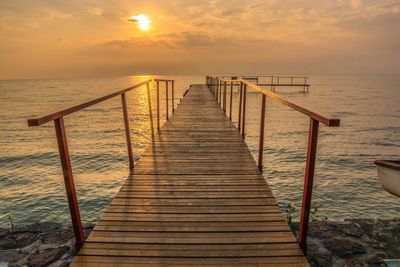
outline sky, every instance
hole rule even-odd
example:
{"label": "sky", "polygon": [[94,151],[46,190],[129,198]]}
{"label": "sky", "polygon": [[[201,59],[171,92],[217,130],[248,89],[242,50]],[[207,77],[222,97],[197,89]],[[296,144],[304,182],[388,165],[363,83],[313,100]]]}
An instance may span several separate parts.
{"label": "sky", "polygon": [[[125,0],[73,0],[0,0],[0,79],[44,78],[155,74],[308,74],[400,74],[400,1],[334,0],[266,0],[262,1],[184,0],[129,1]],[[141,30],[131,17],[144,13],[151,21],[149,30]]]}

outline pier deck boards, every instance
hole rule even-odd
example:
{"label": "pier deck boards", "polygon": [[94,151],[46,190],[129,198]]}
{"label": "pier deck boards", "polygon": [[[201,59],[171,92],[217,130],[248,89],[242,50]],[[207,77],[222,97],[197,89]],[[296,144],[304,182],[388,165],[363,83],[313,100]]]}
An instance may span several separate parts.
{"label": "pier deck boards", "polygon": [[240,134],[222,111],[205,85],[193,85],[171,118],[155,136],[153,141],[136,165],[134,172],[125,182],[118,193],[104,213],[70,266],[272,266],[309,266],[308,262],[283,217],[277,203]]}

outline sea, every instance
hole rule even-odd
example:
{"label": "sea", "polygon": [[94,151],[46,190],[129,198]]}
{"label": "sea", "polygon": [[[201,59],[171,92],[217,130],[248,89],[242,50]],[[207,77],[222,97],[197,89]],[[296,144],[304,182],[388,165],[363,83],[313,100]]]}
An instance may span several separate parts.
{"label": "sea", "polygon": [[[379,75],[310,75],[309,81],[311,85],[308,93],[303,93],[303,87],[276,87],[276,93],[305,106],[341,119],[341,127],[331,128],[321,124],[320,129],[312,206],[317,218],[327,218],[332,221],[354,218],[391,218],[400,216],[400,199],[386,192],[380,185],[374,159],[400,159],[400,77]],[[146,79],[163,78],[175,80],[175,103],[179,103],[181,97],[191,84],[205,83],[205,76],[129,76],[97,78],[17,80],[0,80],[0,224],[27,223],[42,221],[69,222],[69,214],[55,137],[54,124],[50,122],[38,127],[28,127],[27,119],[50,113],[128,87]],[[118,191],[129,171],[121,101],[119,96],[65,117],[65,123],[82,220],[87,223],[96,221]],[[298,217],[301,205],[307,148],[309,118],[302,114],[272,99],[267,98],[264,149],[264,176],[284,212],[289,203],[295,206],[294,217]],[[138,159],[151,140],[146,88],[142,86],[128,93],[128,106],[134,156]],[[258,155],[261,95],[248,89],[247,99],[246,142],[254,157]],[[233,89],[233,122],[237,124],[238,90]],[[165,103],[165,89],[161,83],[161,103]],[[165,122],[165,106],[161,105],[162,122]],[[155,89],[151,86],[151,95],[154,109]]]}

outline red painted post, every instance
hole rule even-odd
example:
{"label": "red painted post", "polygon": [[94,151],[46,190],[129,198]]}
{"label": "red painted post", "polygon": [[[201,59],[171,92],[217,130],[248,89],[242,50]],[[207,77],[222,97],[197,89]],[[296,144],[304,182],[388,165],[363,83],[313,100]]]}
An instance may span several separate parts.
{"label": "red painted post", "polygon": [[304,181],[303,196],[301,214],[299,229],[298,241],[305,254],[307,250],[307,235],[311,205],[313,185],[314,174],[316,157],[317,148],[318,132],[319,123],[317,120],[310,118],[309,134],[307,155],[306,168]]}
{"label": "red painted post", "polygon": [[228,82],[224,81],[224,89],[223,104],[223,111],[226,112],[226,105],[227,93],[226,95],[227,91],[227,83]]}
{"label": "red painted post", "polygon": [[247,86],[248,85],[244,84],[243,93],[243,110],[242,114],[243,112],[242,125],[242,138],[245,139],[245,127],[246,111],[246,96]]}
{"label": "red painted post", "polygon": [[232,122],[232,107],[233,101],[232,103],[233,99],[233,93],[232,95],[233,91],[233,82],[231,82],[230,93],[230,109],[229,118]]}
{"label": "red painted post", "polygon": [[67,198],[70,212],[73,229],[76,242],[75,245],[78,252],[82,246],[84,242],[84,238],[81,220],[79,208],[74,182],[69,152],[67,143],[67,139],[65,129],[63,117],[54,120],[54,121],[60,159],[64,180]]}
{"label": "red painted post", "polygon": [[266,99],[266,95],[262,93],[261,113],[260,124],[259,144],[258,166],[259,169],[262,173],[263,165],[263,156],[264,138],[265,120],[265,111]]}
{"label": "red painted post", "polygon": [[153,137],[154,135],[154,125],[153,118],[152,107],[151,96],[150,91],[149,82],[146,83],[147,96],[148,100],[149,114],[150,121],[151,127],[151,133]]}
{"label": "red painted post", "polygon": [[157,97],[156,95],[157,105],[157,128],[159,131],[160,127],[160,101],[159,86],[159,82],[157,79],[156,84],[156,91]]}
{"label": "red painted post", "polygon": [[131,173],[134,168],[134,162],[132,150],[131,137],[130,133],[129,120],[127,105],[126,100],[126,94],[124,93],[122,94],[121,95],[121,100],[122,104],[124,121],[126,137],[128,153],[129,162],[129,166]]}
{"label": "red painted post", "polygon": [[168,99],[168,81],[165,82],[166,88],[166,120],[169,120],[169,114]]}
{"label": "red painted post", "polygon": [[172,82],[172,112],[173,114],[175,110],[174,99],[174,79]]}
{"label": "red painted post", "polygon": [[220,80],[219,79],[218,77],[218,88],[219,92],[218,105],[219,103],[221,107],[222,101],[222,84]]}
{"label": "red painted post", "polygon": [[217,102],[217,90],[216,83],[216,79],[217,78],[213,77],[212,82],[214,97],[214,98]]}
{"label": "red painted post", "polygon": [[241,122],[242,114],[241,116],[242,108],[242,104],[243,88],[243,84],[241,81],[240,85],[239,100],[238,110],[239,108],[238,113],[238,129],[240,133],[241,126]]}

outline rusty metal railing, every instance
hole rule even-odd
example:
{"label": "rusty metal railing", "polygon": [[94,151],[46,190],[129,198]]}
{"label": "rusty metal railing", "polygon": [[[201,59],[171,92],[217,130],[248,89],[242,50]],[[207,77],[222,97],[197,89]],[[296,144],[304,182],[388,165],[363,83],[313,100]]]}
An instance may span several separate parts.
{"label": "rusty metal railing", "polygon": [[238,129],[245,140],[246,98],[247,88],[251,89],[262,94],[260,123],[259,144],[258,160],[257,161],[259,170],[262,172],[263,168],[264,131],[265,125],[265,116],[266,96],[305,115],[310,118],[309,129],[308,144],[306,166],[304,181],[303,195],[299,229],[298,242],[305,253],[307,249],[307,235],[311,205],[315,165],[316,158],[319,124],[322,123],[329,127],[337,127],[341,124],[339,119],[321,113],[302,106],[276,93],[263,88],[247,80],[243,79],[230,80],[219,77],[206,76],[206,83],[223,110],[226,112],[227,96],[227,85],[230,84],[230,97],[229,104],[230,106],[228,118],[232,121],[232,88],[235,83],[239,86],[238,123]]}
{"label": "rusty metal railing", "polygon": [[73,174],[67,140],[64,121],[64,117],[68,115],[118,96],[121,96],[121,100],[127,145],[130,172],[134,169],[134,162],[131,139],[126,94],[132,90],[145,85],[146,86],[152,135],[154,135],[154,130],[152,108],[150,93],[150,83],[156,82],[157,102],[157,128],[160,129],[160,84],[165,82],[166,94],[166,120],[169,120],[168,111],[168,105],[169,99],[168,94],[169,88],[169,84],[171,84],[172,97],[171,102],[173,112],[175,108],[174,99],[174,80],[160,79],[149,79],[127,88],[71,107],[49,114],[35,118],[28,119],[28,126],[38,126],[53,121],[54,123],[58,147],[60,159],[64,180],[73,229],[76,242],[75,244],[77,251],[81,248],[84,242],[84,237],[80,213],[74,181]]}
{"label": "rusty metal railing", "polygon": [[[219,76],[220,79],[229,80],[245,80],[253,83],[259,86],[269,87],[272,92],[276,92],[276,87],[299,87],[303,88],[302,93],[308,93],[310,85],[309,82],[309,77],[305,76],[278,76],[256,75],[243,75],[241,76]],[[239,84],[235,83],[234,86],[236,85],[239,86]]]}

